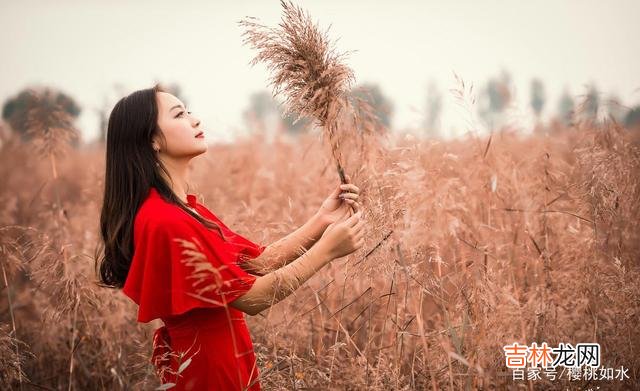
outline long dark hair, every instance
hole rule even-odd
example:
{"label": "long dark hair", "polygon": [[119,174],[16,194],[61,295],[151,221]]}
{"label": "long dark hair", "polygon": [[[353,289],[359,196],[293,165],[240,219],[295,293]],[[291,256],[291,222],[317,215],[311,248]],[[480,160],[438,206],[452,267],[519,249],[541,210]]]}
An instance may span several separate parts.
{"label": "long dark hair", "polygon": [[168,202],[175,204],[208,228],[215,228],[224,240],[226,240],[219,225],[190,210],[181,199],[177,197],[161,174],[162,171],[170,179],[168,171],[159,159],[152,146],[152,138],[156,135],[164,137],[158,125],[158,105],[156,97],[157,92],[167,92],[160,84],[156,84],[151,88],[138,90],[121,99],[115,104],[108,121],[106,143],[106,168],[104,184],[104,196],[100,219],[100,226],[104,251],[96,260],[96,272],[99,268],[99,281],[103,287],[122,288],[129,271],[133,254],[133,231],[134,219],[138,210],[151,188],[155,187],[160,195]]}

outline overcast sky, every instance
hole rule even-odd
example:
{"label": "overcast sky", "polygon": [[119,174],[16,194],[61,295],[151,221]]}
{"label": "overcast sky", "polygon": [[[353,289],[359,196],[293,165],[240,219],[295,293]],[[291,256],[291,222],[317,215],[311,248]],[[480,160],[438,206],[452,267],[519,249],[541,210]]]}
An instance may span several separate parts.
{"label": "overcast sky", "polygon": [[[394,126],[398,129],[420,126],[423,116],[428,80],[434,80],[445,95],[443,128],[452,134],[464,132],[464,115],[448,90],[456,87],[453,71],[467,82],[480,86],[504,68],[511,73],[517,92],[517,104],[527,111],[530,79],[539,76],[546,84],[548,97],[547,114],[556,110],[558,97],[566,87],[572,95],[584,94],[586,83],[593,83],[606,94],[616,93],[628,106],[640,103],[640,50],[636,41],[640,34],[640,1],[392,1],[301,0],[297,2],[324,28],[331,26],[330,36],[337,40],[338,51],[357,50],[346,59],[356,75],[356,82],[376,82],[395,104]],[[251,93],[267,88],[268,74],[264,66],[251,67],[248,63],[256,52],[242,45],[241,30],[237,22],[245,16],[256,16],[269,26],[279,23],[281,7],[278,0],[246,1],[68,1],[0,1],[0,49],[0,101],[4,101],[26,87],[36,84],[56,87],[70,94],[84,107],[79,122],[85,141],[95,138],[98,126],[95,109],[107,105],[110,109],[121,96],[134,90],[151,86],[155,80],[182,85],[184,97],[194,114],[201,118],[209,140],[227,140],[245,131],[242,115]]]}

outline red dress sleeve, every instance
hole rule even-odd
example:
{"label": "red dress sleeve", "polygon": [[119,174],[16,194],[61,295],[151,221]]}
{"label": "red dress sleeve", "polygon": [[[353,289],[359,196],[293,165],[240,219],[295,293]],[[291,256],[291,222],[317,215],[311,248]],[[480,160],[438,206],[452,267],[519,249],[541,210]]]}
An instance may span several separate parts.
{"label": "red dress sleeve", "polygon": [[238,263],[241,263],[249,259],[255,258],[261,255],[264,250],[265,250],[266,246],[255,243],[240,235],[236,233],[236,242],[239,248],[239,251],[237,259]]}
{"label": "red dress sleeve", "polygon": [[[257,278],[249,274],[237,264],[217,233],[210,232],[198,222],[185,219],[174,219],[169,221],[150,221],[141,226],[134,233],[134,253],[130,269],[122,291],[139,305],[138,314],[138,322],[145,322],[172,315],[178,315],[197,307],[224,307],[248,291]],[[247,251],[255,253],[256,249]]]}

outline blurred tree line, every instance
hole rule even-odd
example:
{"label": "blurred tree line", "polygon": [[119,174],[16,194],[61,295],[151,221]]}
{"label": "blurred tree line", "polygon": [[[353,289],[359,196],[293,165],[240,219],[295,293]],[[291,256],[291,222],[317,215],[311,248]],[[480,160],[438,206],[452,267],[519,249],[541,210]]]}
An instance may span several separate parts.
{"label": "blurred tree line", "polygon": [[[71,118],[57,124],[53,121],[47,122],[47,126],[59,126],[72,123],[82,112],[81,106],[67,93],[50,88],[31,88],[24,89],[4,102],[2,108],[2,120],[25,142],[34,136],[34,121],[29,121],[29,116],[37,106],[41,119],[44,113],[50,113],[52,118]],[[609,95],[606,99],[593,83],[585,87],[585,94],[574,96],[565,88],[558,100],[551,119],[570,127],[574,120],[594,120],[612,119],[630,128],[640,127],[640,105],[630,108],[624,106],[616,95]],[[310,120],[305,118],[297,120],[295,115],[285,115],[282,105],[265,89],[251,95],[243,116],[249,128],[270,131],[281,131],[293,135],[309,131],[312,125]],[[490,130],[507,125],[509,118],[509,110],[514,102],[515,90],[510,73],[504,70],[498,76],[490,77],[477,91],[477,113]],[[393,102],[377,83],[362,83],[352,89],[350,98],[362,100],[370,105],[379,125],[376,129],[384,132],[392,128],[394,109]],[[434,80],[430,80],[426,86],[422,125],[426,137],[442,137],[441,119],[445,98]],[[528,107],[541,129],[543,113],[549,112],[549,101],[544,82],[539,78],[533,78],[530,83]],[[102,106],[93,109],[98,118],[99,143],[106,139],[108,116],[115,102],[105,96]],[[186,103],[180,84],[162,84],[170,92]],[[117,97],[126,96],[123,85],[115,84],[114,89]],[[71,140],[72,146],[78,146],[80,138]]]}
{"label": "blurred tree line", "polygon": [[[250,95],[248,107],[243,111],[243,116],[249,128],[257,128],[267,132],[282,131],[292,135],[308,132],[313,124],[309,118],[298,118],[293,114],[286,114],[282,105],[268,90],[263,90]],[[349,98],[352,103],[357,104],[357,100],[362,100],[371,107],[373,115],[379,123],[379,129],[384,130],[390,129],[393,113],[393,104],[378,85],[373,83],[364,83],[352,88]]]}

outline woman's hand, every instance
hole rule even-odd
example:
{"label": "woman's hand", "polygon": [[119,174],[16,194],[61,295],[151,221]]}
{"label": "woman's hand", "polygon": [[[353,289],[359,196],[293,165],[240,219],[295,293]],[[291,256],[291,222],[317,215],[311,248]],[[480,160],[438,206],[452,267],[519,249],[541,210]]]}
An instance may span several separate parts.
{"label": "woman's hand", "polygon": [[324,221],[326,225],[332,224],[339,220],[341,216],[350,211],[353,206],[354,213],[360,211],[360,204],[357,202],[360,191],[358,187],[351,183],[351,178],[345,174],[346,184],[339,184],[333,192],[324,200],[317,213],[318,216]]}
{"label": "woman's hand", "polygon": [[341,216],[339,220],[329,225],[320,239],[323,244],[328,250],[329,257],[333,260],[350,254],[361,248],[364,243],[365,225],[365,221],[362,216],[361,210],[349,217],[346,213]]}

